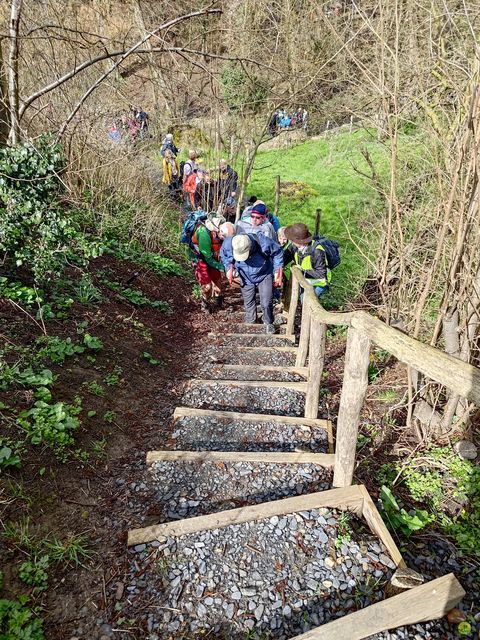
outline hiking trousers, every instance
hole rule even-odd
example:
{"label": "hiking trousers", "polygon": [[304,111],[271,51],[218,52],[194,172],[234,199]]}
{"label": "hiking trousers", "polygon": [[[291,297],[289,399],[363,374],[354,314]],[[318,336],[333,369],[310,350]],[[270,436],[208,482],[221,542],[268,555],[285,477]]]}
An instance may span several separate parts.
{"label": "hiking trousers", "polygon": [[245,323],[255,323],[257,319],[256,300],[256,294],[258,290],[263,316],[263,324],[273,324],[274,319],[273,312],[273,273],[263,279],[260,283],[254,284],[247,283],[241,286],[241,290],[244,302],[245,314]]}

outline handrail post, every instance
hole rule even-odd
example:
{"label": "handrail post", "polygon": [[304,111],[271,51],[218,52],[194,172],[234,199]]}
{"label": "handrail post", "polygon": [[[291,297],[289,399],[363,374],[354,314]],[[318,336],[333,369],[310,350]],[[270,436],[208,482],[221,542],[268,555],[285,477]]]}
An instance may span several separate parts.
{"label": "handrail post", "polygon": [[333,487],[344,487],[352,484],[356,452],[358,427],[360,415],[368,383],[368,373],[370,350],[370,341],[362,331],[350,326],[348,331],[343,382],[337,424],[335,455],[335,465]]}
{"label": "handrail post", "polygon": [[305,418],[316,419],[318,415],[318,406],[324,363],[325,350],[326,328],[325,324],[315,319],[314,313],[311,310],[310,331],[309,364],[308,372],[307,389],[305,404]]}
{"label": "handrail post", "polygon": [[288,318],[286,326],[286,335],[293,335],[294,331],[295,317],[299,299],[300,295],[300,285],[298,281],[292,272],[292,283],[290,301],[288,311]]}
{"label": "handrail post", "polygon": [[297,356],[295,366],[298,367],[304,367],[305,365],[309,348],[311,319],[311,310],[306,296],[304,296],[302,306],[302,312],[300,334]]}

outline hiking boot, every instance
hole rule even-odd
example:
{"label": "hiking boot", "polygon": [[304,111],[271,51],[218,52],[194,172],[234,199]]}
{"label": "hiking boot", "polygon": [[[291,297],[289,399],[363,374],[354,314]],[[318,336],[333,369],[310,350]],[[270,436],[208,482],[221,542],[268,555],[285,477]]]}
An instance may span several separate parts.
{"label": "hiking boot", "polygon": [[265,333],[268,334],[275,334],[276,330],[274,325],[272,324],[266,324],[265,327]]}
{"label": "hiking boot", "polygon": [[201,303],[201,311],[208,314],[211,314],[211,309],[207,300],[202,298]]}

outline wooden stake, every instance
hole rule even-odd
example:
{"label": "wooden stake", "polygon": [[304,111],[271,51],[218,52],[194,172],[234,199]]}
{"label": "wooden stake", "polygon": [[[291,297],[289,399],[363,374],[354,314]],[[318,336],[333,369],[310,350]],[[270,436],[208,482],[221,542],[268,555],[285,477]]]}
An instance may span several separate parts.
{"label": "wooden stake", "polygon": [[368,372],[370,348],[370,340],[360,331],[350,326],[348,333],[345,360],[344,376],[337,422],[336,459],[333,486],[338,487],[345,487],[352,483],[355,460],[358,428],[360,414],[368,384]]}
{"label": "wooden stake", "polygon": [[306,297],[304,297],[302,308],[301,326],[299,343],[295,367],[301,367],[305,366],[308,353],[310,337],[311,311]]}
{"label": "wooden stake", "polygon": [[297,279],[293,276],[290,301],[288,308],[288,320],[286,326],[286,335],[294,335],[294,329],[295,317],[299,299],[300,293],[300,285]]}
{"label": "wooden stake", "polygon": [[310,333],[309,368],[309,372],[307,380],[307,391],[305,403],[305,417],[315,419],[318,413],[318,404],[324,364],[326,329],[326,325],[316,320],[313,314],[311,314]]}
{"label": "wooden stake", "polygon": [[321,214],[322,212],[320,208],[317,208],[316,211],[315,227],[314,231],[314,235],[315,237],[319,235],[320,226],[321,218]]}
{"label": "wooden stake", "polygon": [[280,175],[276,175],[275,196],[274,215],[278,217],[279,208],[280,200],[280,188],[281,184],[280,179]]}

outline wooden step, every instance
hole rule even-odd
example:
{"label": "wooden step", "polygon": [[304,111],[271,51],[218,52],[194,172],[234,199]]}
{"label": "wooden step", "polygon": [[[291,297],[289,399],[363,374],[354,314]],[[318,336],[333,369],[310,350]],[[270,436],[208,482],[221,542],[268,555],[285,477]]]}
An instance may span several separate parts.
{"label": "wooden step", "polygon": [[223,373],[224,376],[232,375],[232,380],[239,380],[266,381],[270,378],[272,382],[279,379],[284,380],[288,375],[306,378],[308,377],[308,367],[280,366],[266,366],[214,363],[216,362],[210,362],[201,367],[202,375],[208,376],[208,379],[217,380],[213,376],[212,371],[221,378]]}
{"label": "wooden step", "polygon": [[263,452],[199,451],[160,450],[147,452],[146,461],[147,465],[151,464],[157,461],[194,462],[236,462],[259,463],[282,464],[313,464],[325,467],[334,467],[335,456],[331,454],[312,453],[300,452]]}
{"label": "wooden step", "polygon": [[379,633],[405,626],[442,618],[464,597],[465,591],[452,573],[451,573],[421,585],[347,615],[315,628],[305,633],[296,636],[290,640],[362,640]]}
{"label": "wooden step", "polygon": [[240,338],[263,338],[270,339],[285,340],[290,342],[295,343],[296,338],[294,335],[280,334],[253,333],[214,333],[212,332],[208,334],[208,337],[213,338],[231,338],[232,340]]}
{"label": "wooden step", "polygon": [[225,380],[217,379],[213,380],[203,379],[192,379],[187,382],[187,386],[212,385],[212,384],[225,385],[233,387],[256,388],[287,388],[306,393],[307,391],[307,382],[294,382],[272,381],[252,381],[230,380]]}
{"label": "wooden step", "polygon": [[245,413],[185,407],[177,407],[174,412],[173,419],[176,420],[186,417],[197,417],[206,419],[210,418],[218,420],[231,421],[243,421],[255,423],[270,422],[301,427],[306,426],[324,429],[327,431],[328,451],[334,453],[332,426],[330,420],[314,419],[299,417],[284,416],[272,414]]}
{"label": "wooden step", "polygon": [[193,517],[177,521],[154,525],[148,527],[129,530],[127,542],[128,546],[146,543],[156,540],[160,537],[175,537],[247,522],[261,520],[275,516],[280,516],[291,513],[325,507],[338,509],[344,511],[352,511],[365,520],[370,529],[382,542],[388,551],[390,556],[397,567],[405,567],[402,556],[369,495],[364,485],[357,485],[348,487],[292,497],[224,511],[203,516]]}

